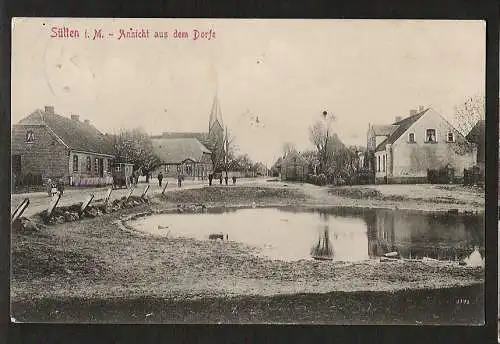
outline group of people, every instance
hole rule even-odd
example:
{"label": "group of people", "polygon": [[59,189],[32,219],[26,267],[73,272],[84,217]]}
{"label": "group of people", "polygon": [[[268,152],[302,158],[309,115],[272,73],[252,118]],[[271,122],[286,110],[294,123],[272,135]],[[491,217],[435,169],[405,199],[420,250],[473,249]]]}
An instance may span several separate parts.
{"label": "group of people", "polygon": [[[209,184],[211,187],[213,180],[213,174],[209,174],[208,179],[209,177]],[[237,177],[234,175],[233,174],[232,178],[233,186],[234,184],[235,186]],[[219,177],[220,186],[221,185],[223,184],[223,180],[222,173]],[[229,180],[227,173],[225,177],[224,176],[225,184],[226,185],[228,185],[228,178]]]}
{"label": "group of people", "polygon": [[59,193],[62,197],[64,190],[64,182],[62,178],[60,179],[56,182],[54,182],[49,178],[46,183],[46,189],[49,197],[53,196],[54,194]]}
{"label": "group of people", "polygon": [[[161,187],[164,176],[163,175],[160,171],[157,177],[160,188]],[[183,186],[182,185],[183,177],[179,174],[177,178],[178,186],[179,187]],[[210,187],[211,186],[214,178],[213,174],[209,174],[208,177]],[[237,184],[236,183],[237,177],[233,175],[232,178],[233,185]],[[228,186],[228,175],[226,174],[224,178],[226,186],[227,184]],[[220,184],[222,185],[223,184],[223,180],[222,173],[219,177]]]}

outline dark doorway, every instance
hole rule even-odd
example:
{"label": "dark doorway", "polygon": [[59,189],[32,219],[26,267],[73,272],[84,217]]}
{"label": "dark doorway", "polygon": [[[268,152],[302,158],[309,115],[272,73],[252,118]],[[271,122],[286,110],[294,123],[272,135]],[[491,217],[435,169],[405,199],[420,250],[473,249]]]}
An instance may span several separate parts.
{"label": "dark doorway", "polygon": [[99,160],[98,158],[98,171],[99,177],[103,177],[104,167],[104,159],[100,158]]}

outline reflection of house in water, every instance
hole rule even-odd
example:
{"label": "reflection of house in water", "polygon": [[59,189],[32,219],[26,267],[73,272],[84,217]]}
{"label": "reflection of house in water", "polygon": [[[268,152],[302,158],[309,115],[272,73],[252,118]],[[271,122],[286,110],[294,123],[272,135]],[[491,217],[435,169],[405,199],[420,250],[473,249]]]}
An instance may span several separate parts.
{"label": "reflection of house in water", "polygon": [[475,246],[479,246],[481,253],[484,257],[484,218],[479,216],[463,216],[437,215],[387,210],[375,210],[365,212],[364,217],[367,224],[368,246],[369,257],[377,257],[392,251],[398,251],[403,258],[417,258],[428,257],[436,259],[450,260],[463,259],[471,254]]}

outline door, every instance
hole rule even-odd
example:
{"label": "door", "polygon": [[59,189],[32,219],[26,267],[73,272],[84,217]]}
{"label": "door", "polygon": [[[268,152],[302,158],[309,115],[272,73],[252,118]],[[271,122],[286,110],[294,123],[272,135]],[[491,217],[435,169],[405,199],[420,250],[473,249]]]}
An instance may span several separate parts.
{"label": "door", "polygon": [[98,159],[98,173],[99,177],[103,177],[104,175],[103,176],[104,168],[104,160],[105,159],[102,158]]}

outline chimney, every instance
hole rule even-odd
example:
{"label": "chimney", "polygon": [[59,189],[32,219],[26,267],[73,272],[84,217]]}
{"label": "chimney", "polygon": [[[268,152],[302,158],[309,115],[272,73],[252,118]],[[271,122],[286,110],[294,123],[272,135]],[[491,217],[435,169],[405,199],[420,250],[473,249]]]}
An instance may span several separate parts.
{"label": "chimney", "polygon": [[417,110],[413,109],[411,110],[410,111],[410,116],[412,116],[416,114],[417,114]]}
{"label": "chimney", "polygon": [[54,114],[54,106],[45,106],[45,113],[50,114]]}
{"label": "chimney", "polygon": [[90,125],[90,123],[88,119],[85,119],[84,122],[86,125]]}
{"label": "chimney", "polygon": [[400,116],[396,116],[394,121],[395,123],[401,121],[402,119],[402,117]]}
{"label": "chimney", "polygon": [[72,120],[79,121],[79,115],[72,114],[71,117]]}
{"label": "chimney", "polygon": [[419,113],[423,111],[424,111],[424,106],[423,105],[419,105],[418,110]]}

